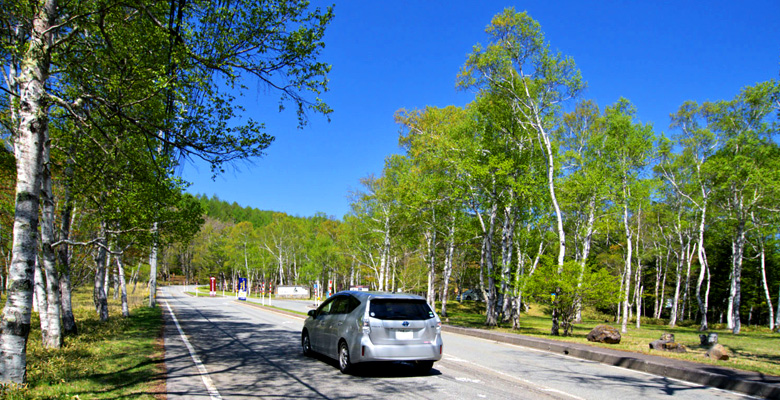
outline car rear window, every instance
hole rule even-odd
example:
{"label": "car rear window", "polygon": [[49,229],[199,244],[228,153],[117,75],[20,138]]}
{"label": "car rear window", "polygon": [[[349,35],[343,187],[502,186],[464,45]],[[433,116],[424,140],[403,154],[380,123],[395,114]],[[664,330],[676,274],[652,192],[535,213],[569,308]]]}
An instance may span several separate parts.
{"label": "car rear window", "polygon": [[369,315],[374,318],[388,320],[425,320],[435,317],[428,304],[424,300],[412,299],[373,299],[370,304]]}

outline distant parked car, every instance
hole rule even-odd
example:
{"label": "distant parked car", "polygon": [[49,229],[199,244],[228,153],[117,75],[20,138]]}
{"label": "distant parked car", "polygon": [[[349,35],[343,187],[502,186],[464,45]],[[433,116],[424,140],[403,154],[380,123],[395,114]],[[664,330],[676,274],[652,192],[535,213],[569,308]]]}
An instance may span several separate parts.
{"label": "distant parked car", "polygon": [[327,299],[318,309],[309,311],[301,335],[301,343],[304,356],[309,356],[316,352],[337,360],[342,373],[349,373],[355,363],[382,361],[403,361],[412,363],[419,372],[428,372],[432,367],[434,362],[442,358],[443,345],[441,337],[441,320],[421,296],[406,294],[353,291],[342,291]]}
{"label": "distant parked car", "polygon": [[476,301],[482,301],[483,299],[481,292],[477,289],[471,289],[465,291],[457,296],[456,299],[458,301],[469,301],[467,300]]}

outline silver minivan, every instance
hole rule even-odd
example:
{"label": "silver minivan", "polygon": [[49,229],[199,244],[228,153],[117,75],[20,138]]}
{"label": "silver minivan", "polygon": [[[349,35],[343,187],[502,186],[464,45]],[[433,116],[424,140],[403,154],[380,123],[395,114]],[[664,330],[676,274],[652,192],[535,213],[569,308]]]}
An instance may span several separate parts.
{"label": "silver minivan", "polygon": [[316,352],[337,360],[342,373],[348,373],[353,364],[364,362],[387,361],[398,361],[411,362],[421,372],[428,372],[432,367],[434,362],[441,359],[443,347],[441,336],[441,320],[421,296],[406,294],[354,291],[343,291],[335,294],[322,303],[318,309],[309,311],[302,330],[301,342],[304,355],[309,356]]}

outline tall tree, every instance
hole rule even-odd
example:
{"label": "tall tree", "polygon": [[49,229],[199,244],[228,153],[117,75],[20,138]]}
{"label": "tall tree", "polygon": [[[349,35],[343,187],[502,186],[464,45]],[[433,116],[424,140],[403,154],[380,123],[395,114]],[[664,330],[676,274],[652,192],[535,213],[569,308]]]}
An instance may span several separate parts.
{"label": "tall tree", "polygon": [[[713,187],[713,174],[709,167],[713,167],[707,161],[719,147],[719,139],[710,131],[708,117],[712,110],[712,103],[700,105],[690,101],[683,104],[677,112],[672,115],[672,128],[677,128],[678,134],[673,137],[674,143],[682,149],[677,155],[671,152],[673,146],[663,137],[658,146],[658,151],[661,161],[656,168],[677,193],[695,207],[699,216],[697,235],[697,259],[700,266],[695,292],[700,318],[700,331],[708,330],[707,312],[709,305],[710,276],[704,239]],[[705,276],[708,282],[703,297],[701,291]]]}
{"label": "tall tree", "polygon": [[[6,305],[2,326],[2,364],[0,382],[24,382],[26,368],[25,347],[29,330],[32,270],[36,256],[39,202],[44,148],[51,145],[45,136],[48,132],[49,108],[53,104],[66,110],[77,120],[84,122],[83,110],[108,112],[139,128],[151,142],[150,150],[156,150],[159,144],[177,149],[181,154],[203,158],[218,172],[223,163],[260,154],[273,140],[253,120],[228,125],[238,109],[233,96],[219,87],[247,88],[239,82],[245,77],[253,77],[281,94],[280,104],[294,103],[300,124],[305,123],[307,110],[328,115],[330,108],[317,97],[326,89],[328,66],[318,61],[324,30],[332,17],[332,10],[310,10],[308,1],[279,2],[268,5],[247,1],[226,4],[195,0],[186,7],[179,1],[178,15],[169,15],[169,7],[159,2],[143,2],[130,5],[124,2],[60,2],[56,0],[40,0],[31,2],[15,1],[8,5],[3,32],[12,44],[2,50],[11,49],[13,66],[9,68],[11,78],[4,81],[6,91],[14,96],[11,127],[17,159],[17,199],[10,290],[12,295]],[[126,92],[131,93],[147,90],[150,96],[141,102],[127,103],[90,85],[81,86],[75,98],[57,96],[65,92],[60,85],[74,82],[72,78],[93,76],[91,83],[100,82],[102,62],[83,62],[88,57],[100,57],[112,52],[125,57],[126,66],[139,66],[133,61],[145,61],[144,66],[156,63],[157,67],[149,69],[143,84]],[[174,36],[174,48],[169,59],[177,60],[174,74],[169,61],[153,52],[140,52],[130,43],[147,42],[157,43],[160,36],[171,38],[168,20],[174,18],[184,23]],[[173,106],[176,118],[161,118],[166,104]],[[48,73],[53,70],[60,75],[51,81]],[[126,88],[123,81],[115,89]]]}
{"label": "tall tree", "polygon": [[[486,29],[491,42],[485,47],[477,45],[469,56],[459,76],[459,84],[463,87],[475,87],[481,90],[494,91],[507,96],[518,123],[537,133],[547,167],[547,183],[551,203],[556,215],[558,240],[558,259],[559,273],[562,273],[566,250],[566,241],[562,214],[555,189],[556,169],[556,153],[552,136],[554,116],[559,110],[560,103],[577,95],[584,86],[579,71],[571,59],[550,50],[538,23],[525,12],[519,13],[512,8],[508,8],[496,15]],[[558,335],[558,311],[554,306],[551,334]]]}
{"label": "tall tree", "polygon": [[[563,197],[566,211],[574,232],[575,259],[580,265],[580,279],[584,279],[584,275],[590,255],[594,236],[597,232],[597,222],[607,211],[606,206],[609,196],[606,185],[602,184],[607,173],[604,143],[606,136],[606,124],[597,105],[590,100],[578,104],[574,111],[563,116],[561,138],[562,150],[565,150],[563,168],[566,172],[562,185],[564,189]],[[574,321],[581,321],[581,306],[576,302],[576,315]]]}
{"label": "tall tree", "polygon": [[727,318],[728,327],[737,335],[741,328],[740,308],[741,302],[741,282],[745,247],[748,232],[753,228],[751,218],[753,210],[762,207],[766,207],[773,202],[780,186],[780,177],[777,162],[780,158],[778,145],[774,140],[778,132],[777,113],[780,96],[780,84],[772,80],[744,88],[733,100],[716,102],[713,114],[713,126],[717,133],[723,137],[723,147],[709,160],[716,165],[715,179],[717,187],[717,196],[731,226],[732,262]]}
{"label": "tall tree", "polygon": [[631,216],[635,210],[634,203],[640,189],[640,176],[645,166],[649,164],[653,141],[652,126],[635,122],[636,110],[628,100],[621,98],[619,101],[605,110],[606,128],[605,154],[612,172],[610,177],[605,181],[610,187],[616,205],[621,208],[625,249],[622,312],[621,332],[626,332],[629,315],[629,300],[631,288],[634,237],[635,233],[631,223]]}

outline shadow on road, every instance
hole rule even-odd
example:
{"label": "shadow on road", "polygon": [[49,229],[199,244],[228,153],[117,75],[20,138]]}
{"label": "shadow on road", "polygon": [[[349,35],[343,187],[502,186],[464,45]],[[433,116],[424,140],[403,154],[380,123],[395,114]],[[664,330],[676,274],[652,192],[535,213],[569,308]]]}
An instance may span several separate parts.
{"label": "shadow on road", "polygon": [[[265,397],[347,399],[354,398],[373,398],[372,393],[377,393],[378,398],[386,398],[394,393],[412,393],[419,390],[420,383],[390,378],[415,378],[441,374],[437,369],[421,376],[410,364],[395,363],[359,364],[354,375],[341,374],[335,361],[324,356],[304,357],[300,347],[300,332],[296,329],[286,329],[276,324],[259,323],[248,315],[230,307],[225,308],[215,304],[196,308],[182,307],[175,309],[176,317],[187,335],[196,353],[208,370],[209,374],[222,395],[239,396],[244,398]],[[175,340],[166,340],[166,363],[169,379],[200,378],[194,368],[189,353],[181,340],[177,340],[179,334],[170,317],[166,315],[166,336]],[[190,388],[180,385],[173,389],[169,386],[169,396],[188,396]],[[360,378],[360,384],[348,382]]]}

